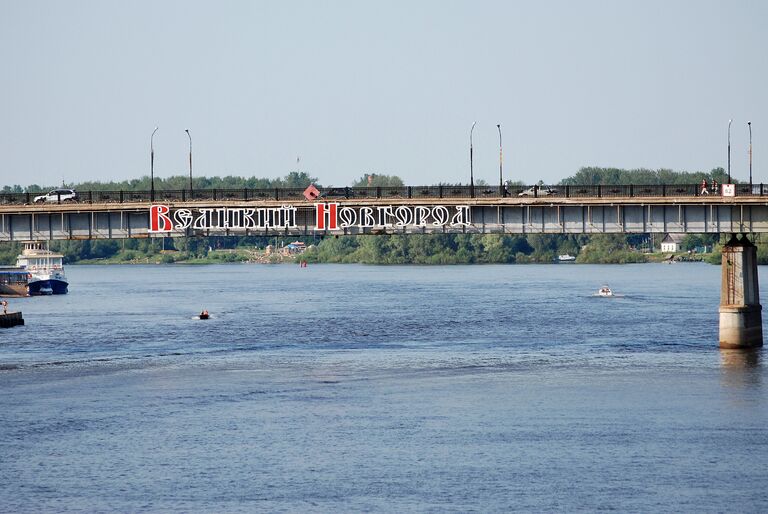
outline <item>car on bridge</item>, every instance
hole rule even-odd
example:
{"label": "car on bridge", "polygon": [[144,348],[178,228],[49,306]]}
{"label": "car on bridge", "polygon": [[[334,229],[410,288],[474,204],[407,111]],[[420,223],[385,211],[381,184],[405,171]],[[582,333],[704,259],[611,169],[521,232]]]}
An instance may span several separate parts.
{"label": "car on bridge", "polygon": [[330,188],[322,192],[319,196],[320,199],[335,198],[343,197],[348,198],[353,197],[355,193],[350,187],[342,187],[340,188]]}
{"label": "car on bridge", "polygon": [[49,192],[47,194],[34,197],[34,203],[67,202],[75,202],[78,198],[76,191],[69,189],[57,189]]}
{"label": "car on bridge", "polygon": [[523,197],[530,196],[534,197],[537,196],[552,196],[557,194],[557,191],[547,186],[533,186],[524,190],[518,194],[519,197]]}

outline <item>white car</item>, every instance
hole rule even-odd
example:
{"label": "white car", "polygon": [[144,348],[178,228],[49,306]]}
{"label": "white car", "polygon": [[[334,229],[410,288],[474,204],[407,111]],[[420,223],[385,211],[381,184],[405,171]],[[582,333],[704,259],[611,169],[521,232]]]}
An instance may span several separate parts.
{"label": "white car", "polygon": [[57,189],[51,191],[44,195],[34,197],[34,203],[65,202],[72,202],[77,201],[77,193],[71,189]]}
{"label": "white car", "polygon": [[522,191],[518,195],[519,197],[530,196],[549,196],[556,195],[557,191],[545,186],[534,186]]}

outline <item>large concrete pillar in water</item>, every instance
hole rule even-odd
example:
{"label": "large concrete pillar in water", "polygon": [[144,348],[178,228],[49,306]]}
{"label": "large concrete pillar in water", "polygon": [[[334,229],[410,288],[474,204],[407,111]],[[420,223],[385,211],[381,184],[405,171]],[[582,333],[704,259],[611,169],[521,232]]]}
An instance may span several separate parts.
{"label": "large concrete pillar in water", "polygon": [[757,264],[757,249],[743,234],[741,240],[734,234],[729,241],[722,249],[722,269],[721,298],[719,312],[719,339],[721,348],[751,348],[763,346],[761,306],[759,300]]}

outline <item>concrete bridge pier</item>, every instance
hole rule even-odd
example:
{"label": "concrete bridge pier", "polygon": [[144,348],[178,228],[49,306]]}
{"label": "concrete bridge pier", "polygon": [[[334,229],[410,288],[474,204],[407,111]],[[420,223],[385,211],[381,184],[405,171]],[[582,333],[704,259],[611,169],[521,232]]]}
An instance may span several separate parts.
{"label": "concrete bridge pier", "polygon": [[747,239],[746,233],[740,239],[734,234],[722,249],[722,265],[721,298],[719,310],[719,334],[720,348],[729,349],[755,348],[763,346],[761,306],[759,300],[759,294],[757,264],[757,247]]}

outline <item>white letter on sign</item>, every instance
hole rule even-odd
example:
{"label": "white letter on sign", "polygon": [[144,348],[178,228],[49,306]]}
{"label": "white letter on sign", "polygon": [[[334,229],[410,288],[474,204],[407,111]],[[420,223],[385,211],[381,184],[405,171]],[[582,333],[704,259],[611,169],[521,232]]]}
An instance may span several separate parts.
{"label": "white letter on sign", "polygon": [[470,226],[470,211],[469,206],[456,206],[457,211],[454,215],[451,221],[451,226]]}
{"label": "white letter on sign", "polygon": [[395,217],[397,220],[396,227],[404,227],[413,224],[414,218],[413,212],[410,207],[404,206],[400,206],[395,209]]}
{"label": "white letter on sign", "polygon": [[338,215],[340,222],[340,227],[345,228],[350,227],[356,224],[357,219],[357,215],[356,211],[352,208],[348,207],[343,207],[339,209]]}
{"label": "white letter on sign", "polygon": [[185,229],[190,227],[192,222],[193,217],[191,209],[177,209],[174,214],[174,219],[176,222],[176,229]]}
{"label": "white letter on sign", "polygon": [[435,226],[443,226],[447,224],[449,219],[449,212],[447,208],[443,206],[437,206],[432,209],[432,216],[434,220],[432,224]]}
{"label": "white letter on sign", "polygon": [[376,224],[375,218],[373,214],[373,207],[362,207],[360,210],[360,228],[370,227],[371,228],[375,226]]}

